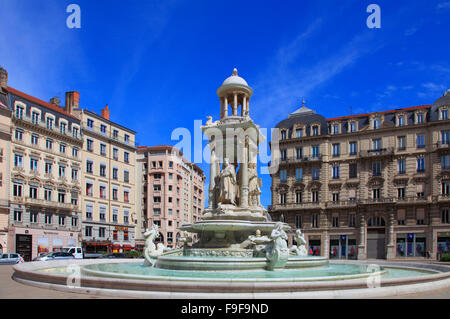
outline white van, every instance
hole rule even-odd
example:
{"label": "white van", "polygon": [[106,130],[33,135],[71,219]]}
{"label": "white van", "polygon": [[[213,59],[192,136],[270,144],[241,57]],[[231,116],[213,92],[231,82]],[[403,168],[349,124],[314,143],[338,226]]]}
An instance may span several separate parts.
{"label": "white van", "polygon": [[71,253],[74,257],[76,259],[83,259],[83,251],[82,247],[70,247],[66,248],[63,248],[63,251],[66,252]]}

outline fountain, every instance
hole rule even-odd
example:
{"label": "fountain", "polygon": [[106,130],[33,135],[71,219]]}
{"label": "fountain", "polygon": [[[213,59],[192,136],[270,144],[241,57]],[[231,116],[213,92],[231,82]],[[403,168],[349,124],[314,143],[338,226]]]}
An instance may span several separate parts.
{"label": "fountain", "polygon": [[[430,290],[450,286],[450,266],[378,261],[375,265],[369,261],[334,261],[330,263],[327,257],[307,255],[306,242],[300,229],[295,230],[295,244],[288,248],[286,231],[290,231],[290,226],[283,222],[273,222],[260,202],[261,181],[257,173],[258,145],[266,139],[249,115],[249,101],[253,92],[244,79],[239,77],[235,68],[233,74],[225,80],[217,91],[221,102],[220,119],[213,122],[211,115],[202,129],[209,140],[210,160],[210,175],[208,195],[208,205],[199,221],[181,226],[184,234],[180,241],[182,248],[168,249],[155,241],[159,235],[158,226],[154,225],[144,233],[146,243],[144,251],[145,259],[112,261],[107,259],[42,262],[33,262],[16,265],[13,279],[22,283],[47,288],[115,296],[173,298],[199,297],[204,298],[218,297],[222,298],[289,297],[293,298],[310,297],[357,297],[384,296]],[[194,242],[190,234],[197,234],[198,240]],[[231,115],[228,109],[231,103]],[[238,115],[238,106],[242,109]]]}

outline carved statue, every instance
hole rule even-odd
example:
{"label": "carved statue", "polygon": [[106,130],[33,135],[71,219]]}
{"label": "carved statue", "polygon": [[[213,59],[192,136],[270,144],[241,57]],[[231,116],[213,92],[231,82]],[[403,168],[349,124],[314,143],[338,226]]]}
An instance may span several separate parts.
{"label": "carved statue", "polygon": [[297,229],[295,234],[295,238],[297,245],[292,245],[291,249],[290,247],[290,252],[298,256],[307,256],[306,243],[306,241],[300,229]]}
{"label": "carved statue", "polygon": [[261,207],[260,200],[260,195],[261,193],[260,186],[262,186],[262,182],[260,178],[258,177],[257,172],[257,167],[256,163],[249,163],[248,165],[249,187],[249,206],[256,206]]}
{"label": "carved statue", "polygon": [[236,175],[235,170],[233,165],[229,163],[229,161],[226,157],[224,160],[223,167],[222,171],[220,175],[220,190],[219,203],[226,204],[230,204],[235,205],[235,197],[236,183],[237,185],[236,179]]}
{"label": "carved statue", "polygon": [[162,254],[165,249],[165,247],[162,243],[158,243],[157,247],[154,242],[155,239],[159,237],[158,225],[154,224],[153,226],[144,233],[145,241],[144,255],[147,263],[151,265],[154,265],[155,259]]}
{"label": "carved statue", "polygon": [[270,236],[273,242],[267,246],[266,251],[266,257],[268,261],[268,269],[272,270],[276,268],[284,267],[288,259],[289,255],[289,250],[287,246],[287,241],[288,237],[283,228],[283,223],[277,222],[275,227],[272,231]]}

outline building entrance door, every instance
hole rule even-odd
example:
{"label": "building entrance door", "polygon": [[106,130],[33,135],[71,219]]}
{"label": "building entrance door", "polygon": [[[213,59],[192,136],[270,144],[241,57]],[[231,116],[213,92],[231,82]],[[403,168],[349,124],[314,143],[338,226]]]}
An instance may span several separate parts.
{"label": "building entrance door", "polygon": [[18,234],[16,236],[16,253],[20,254],[24,260],[25,261],[31,261],[32,257],[32,235],[28,235]]}
{"label": "building entrance door", "polygon": [[372,259],[384,259],[386,258],[385,253],[385,230],[384,228],[382,229],[368,229],[367,232],[367,258]]}

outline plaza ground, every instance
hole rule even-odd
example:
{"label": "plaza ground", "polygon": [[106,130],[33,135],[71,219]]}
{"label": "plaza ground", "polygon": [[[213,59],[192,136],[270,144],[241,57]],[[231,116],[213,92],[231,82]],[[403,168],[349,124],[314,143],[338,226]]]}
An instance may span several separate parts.
{"label": "plaza ground", "polygon": [[[56,291],[48,289],[44,289],[30,286],[19,283],[13,280],[11,277],[13,273],[13,265],[0,265],[0,299],[80,299],[112,299],[112,297],[95,296],[95,295],[73,293]],[[401,295],[392,297],[388,297],[388,299],[450,299],[450,286],[449,288],[441,289],[429,292],[412,294]]]}

